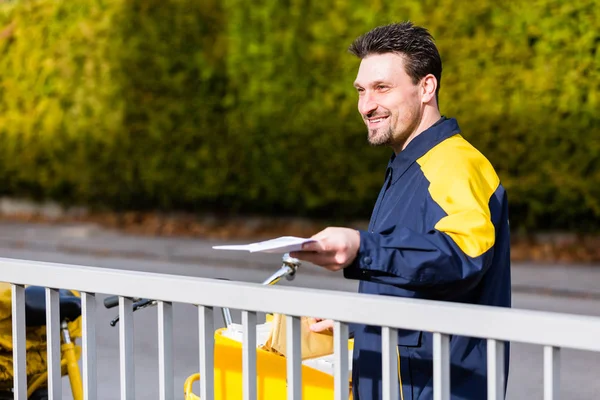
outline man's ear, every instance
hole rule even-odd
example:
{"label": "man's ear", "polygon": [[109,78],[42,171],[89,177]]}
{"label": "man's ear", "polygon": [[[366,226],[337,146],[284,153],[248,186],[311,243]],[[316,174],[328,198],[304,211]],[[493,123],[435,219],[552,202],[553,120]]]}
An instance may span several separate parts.
{"label": "man's ear", "polygon": [[422,103],[429,103],[433,99],[435,99],[436,92],[438,83],[434,75],[428,73],[421,81],[421,85]]}

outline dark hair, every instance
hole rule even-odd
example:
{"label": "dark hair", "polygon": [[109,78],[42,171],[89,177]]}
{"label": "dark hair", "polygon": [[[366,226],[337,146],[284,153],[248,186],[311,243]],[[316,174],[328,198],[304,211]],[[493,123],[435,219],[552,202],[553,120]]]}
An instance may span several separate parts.
{"label": "dark hair", "polygon": [[351,53],[362,59],[373,54],[397,53],[404,56],[406,73],[411,77],[414,84],[418,83],[422,78],[429,74],[434,75],[437,80],[436,99],[441,85],[442,61],[432,36],[425,28],[414,25],[410,22],[401,22],[377,27],[357,38],[348,49]]}

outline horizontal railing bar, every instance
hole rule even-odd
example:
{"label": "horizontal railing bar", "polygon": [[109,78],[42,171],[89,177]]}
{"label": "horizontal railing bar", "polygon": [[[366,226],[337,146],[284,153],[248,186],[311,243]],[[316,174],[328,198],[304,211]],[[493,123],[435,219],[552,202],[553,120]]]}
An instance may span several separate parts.
{"label": "horizontal railing bar", "polygon": [[[596,317],[548,312],[462,304],[427,300],[409,299],[346,292],[288,287],[266,287],[259,284],[227,281],[194,277],[120,270],[0,258],[0,281],[49,287],[68,288],[86,292],[110,293],[123,296],[149,298],[158,300],[246,310],[258,312],[272,312],[296,316],[312,316],[353,323],[383,326],[394,328],[438,332],[446,334],[475,337],[594,351],[600,351],[600,344],[596,332],[600,331],[600,317]],[[373,313],[374,308],[380,312]],[[353,307],[345,307],[351,303]]]}

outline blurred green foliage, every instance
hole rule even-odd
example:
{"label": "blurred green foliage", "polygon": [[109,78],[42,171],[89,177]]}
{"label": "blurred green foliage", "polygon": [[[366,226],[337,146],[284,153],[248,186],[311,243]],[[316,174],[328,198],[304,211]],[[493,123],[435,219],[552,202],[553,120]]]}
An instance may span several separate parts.
{"label": "blurred green foliage", "polygon": [[218,1],[164,0],[82,0],[78,1],[24,1],[0,8],[0,26],[14,30],[0,42],[0,191],[4,194],[56,199],[69,204],[87,204],[117,209],[148,208],[169,209],[188,206],[198,200],[217,202],[226,171],[213,169],[218,159],[227,157],[228,148],[221,146],[220,134],[226,130],[221,103],[225,92],[225,38],[217,38],[222,29],[223,15]]}
{"label": "blurred green foliage", "polygon": [[600,53],[600,0],[514,2],[443,0],[371,1],[343,0],[224,0],[81,0],[61,1],[39,0],[0,4],[0,193],[115,209],[207,211],[286,214],[345,219],[367,219],[382,180],[390,150],[370,148],[366,142],[366,131],[356,110],[356,95],[352,86],[359,61],[345,51],[354,38],[377,25],[409,19],[428,28],[436,38],[444,64],[440,96],[441,113],[457,118],[465,136],[493,162],[509,193],[512,227],[523,230],[544,229],[600,230]]}

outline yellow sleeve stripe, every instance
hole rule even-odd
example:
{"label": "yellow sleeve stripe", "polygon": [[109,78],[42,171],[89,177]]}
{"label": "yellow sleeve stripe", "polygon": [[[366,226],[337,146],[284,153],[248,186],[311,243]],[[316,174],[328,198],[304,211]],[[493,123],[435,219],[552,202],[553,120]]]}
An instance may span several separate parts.
{"label": "yellow sleeve stripe", "polygon": [[493,246],[495,241],[495,229],[491,220],[489,200],[500,184],[499,178],[489,161],[460,135],[455,135],[438,144],[417,161],[430,184],[429,193],[432,198],[444,211],[447,215],[439,220],[435,226],[436,230],[446,233],[460,248],[464,253],[473,258],[477,257],[483,254]]}

